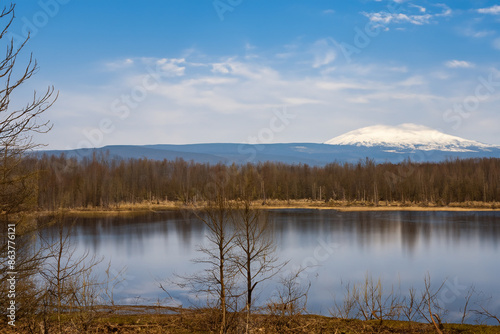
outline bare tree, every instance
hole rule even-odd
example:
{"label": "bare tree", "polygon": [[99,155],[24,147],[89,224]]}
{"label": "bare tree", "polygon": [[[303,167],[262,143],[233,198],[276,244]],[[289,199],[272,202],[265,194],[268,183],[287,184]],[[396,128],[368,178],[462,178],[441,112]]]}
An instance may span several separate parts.
{"label": "bare tree", "polygon": [[236,211],[235,220],[236,235],[235,240],[236,250],[239,254],[235,256],[233,260],[240,274],[244,277],[246,288],[246,307],[247,314],[246,325],[246,332],[248,333],[249,327],[249,323],[253,300],[253,294],[256,287],[263,282],[270,279],[280,272],[280,271],[288,262],[280,262],[276,254],[276,246],[272,234],[271,226],[267,217],[262,215],[260,211],[251,208],[251,201],[247,199],[243,201],[243,207]]}
{"label": "bare tree", "polygon": [[358,289],[358,293],[356,294],[357,300],[357,304],[360,315],[366,320],[378,319],[381,325],[384,319],[398,319],[401,311],[401,301],[399,292],[394,290],[394,286],[389,293],[385,292],[382,284],[380,278],[375,282],[372,276],[367,273],[365,277],[365,282]]}
{"label": "bare tree", "polygon": [[[40,291],[37,286],[34,278],[43,260],[42,252],[38,249],[33,237],[34,233],[38,228],[37,222],[30,214],[36,206],[37,174],[33,165],[28,165],[23,159],[28,151],[37,146],[32,140],[32,134],[50,131],[50,126],[48,122],[39,123],[39,116],[49,108],[55,100],[53,87],[49,87],[45,93],[40,96],[35,92],[27,103],[15,103],[23,106],[19,108],[13,107],[12,98],[14,93],[38,71],[38,65],[31,54],[26,63],[22,64],[24,56],[22,52],[29,40],[29,36],[17,47],[12,39],[8,40],[8,33],[15,18],[14,12],[15,6],[12,4],[3,8],[0,13],[0,41],[5,48],[5,52],[0,60],[0,223],[1,227],[0,236],[1,241],[0,252],[6,255],[9,246],[7,236],[8,227],[15,229],[15,268],[17,284],[16,291],[16,299],[18,311],[15,316],[19,319],[23,316],[30,317],[34,314],[41,298]],[[6,258],[2,257],[0,261],[0,279],[3,285],[6,280],[7,271]],[[4,289],[0,289],[0,304],[4,305],[7,300]]]}
{"label": "bare tree", "polygon": [[441,291],[443,287],[446,282],[446,280],[435,290],[432,289],[430,276],[428,273],[424,279],[424,290],[422,293],[422,306],[419,311],[423,318],[424,318],[431,324],[433,324],[438,334],[442,334],[443,326],[441,320],[443,313],[446,312],[439,304],[438,295]]}
{"label": "bare tree", "polygon": [[15,6],[11,4],[9,7],[4,7],[0,15],[0,21],[4,21],[4,27],[0,32],[0,41],[6,42],[6,52],[4,58],[0,60],[0,114],[0,218],[5,224],[14,219],[19,219],[19,214],[28,210],[35,205],[34,179],[36,173],[28,169],[23,163],[23,158],[28,151],[39,145],[32,142],[32,133],[50,131],[49,122],[37,123],[39,116],[51,106],[55,100],[53,87],[49,87],[46,93],[41,96],[34,92],[32,100],[19,109],[11,109],[11,98],[13,93],[36,73],[39,67],[31,54],[27,65],[17,67],[17,60],[29,39],[29,35],[19,47],[15,47],[13,39],[4,41],[14,19],[14,10]]}
{"label": "bare tree", "polygon": [[270,317],[271,325],[275,328],[276,332],[284,332],[295,329],[300,323],[300,316],[306,313],[307,297],[311,283],[304,285],[300,278],[303,269],[299,269],[299,270],[280,277],[280,283],[275,294],[272,299],[267,305],[267,310]]}
{"label": "bare tree", "polygon": [[[22,164],[22,159],[28,151],[40,145],[32,141],[33,133],[43,133],[50,130],[49,122],[38,123],[39,117],[55,102],[54,87],[49,87],[45,93],[39,96],[35,91],[31,100],[19,109],[11,108],[11,98],[13,93],[37,72],[39,66],[31,54],[27,64],[23,66],[17,66],[17,61],[30,36],[19,46],[15,48],[13,39],[6,41],[6,54],[0,61],[0,78],[4,81],[0,83],[0,202],[0,211],[7,221],[9,216],[26,210],[28,206],[33,204],[33,187],[30,187],[34,174],[26,171]],[[6,21],[0,35],[0,41],[4,41],[8,31],[14,19],[14,4],[9,7],[5,7],[0,14],[0,20]]]}
{"label": "bare tree", "polygon": [[89,256],[88,251],[81,255],[76,254],[76,249],[71,240],[72,230],[72,226],[68,226],[64,229],[64,221],[61,219],[56,222],[57,234],[55,238],[42,238],[50,253],[40,274],[45,281],[49,310],[54,310],[57,316],[57,325],[59,333],[63,333],[61,315],[67,311],[78,311],[80,316],[87,315],[95,305],[99,297],[98,287],[101,285],[92,274],[92,270],[100,261],[94,256]]}
{"label": "bare tree", "polygon": [[[16,65],[17,60],[23,48],[29,40],[29,35],[19,47],[15,47],[13,39],[7,42],[7,48],[5,57],[0,62],[0,76],[3,80],[3,86],[0,90],[0,114],[2,115],[0,121],[0,141],[3,147],[10,147],[14,150],[26,150],[38,146],[32,142],[31,134],[34,132],[45,132],[51,129],[48,122],[41,123],[37,123],[37,118],[52,105],[55,100],[53,96],[54,91],[53,87],[49,87],[44,95],[38,96],[36,92],[33,94],[33,98],[23,108],[16,110],[10,110],[11,96],[13,92],[33,76],[38,71],[38,65],[31,54],[27,65],[20,69]],[[5,7],[0,14],[0,20],[8,20],[0,34],[0,40],[4,39],[14,19],[14,4],[9,7]],[[15,73],[21,73],[17,77]]]}
{"label": "bare tree", "polygon": [[350,282],[344,284],[341,280],[341,285],[344,290],[344,294],[343,298],[342,303],[338,303],[335,300],[334,307],[330,310],[330,314],[334,317],[340,318],[345,320],[352,318],[356,316],[355,312],[356,312],[357,301],[359,300],[359,293],[358,288],[356,284],[352,284],[352,288]]}
{"label": "bare tree", "polygon": [[464,298],[466,300],[465,301],[462,312],[461,324],[464,324],[470,312],[468,309],[470,302],[472,298],[476,293],[475,288],[473,285],[471,285],[468,290]]}
{"label": "bare tree", "polygon": [[[476,303],[478,307],[477,309],[473,310],[473,311],[476,315],[478,317],[478,321],[482,323],[486,323],[489,321],[496,321],[500,326],[500,313],[492,311],[492,308],[494,308],[494,305],[491,305],[491,302],[496,300],[491,297],[484,298],[483,300],[478,300]],[[480,292],[479,296],[484,296],[484,294]]]}
{"label": "bare tree", "polygon": [[[230,300],[237,300],[238,295],[234,293],[235,289],[236,269],[230,260],[233,255],[234,242],[235,236],[232,224],[232,218],[231,205],[225,198],[221,187],[217,187],[217,191],[207,203],[204,209],[199,212],[194,213],[205,225],[207,229],[207,245],[200,245],[198,250],[205,256],[192,261],[205,266],[203,271],[190,276],[178,276],[179,281],[173,283],[180,287],[191,291],[206,298],[209,306],[215,298],[216,304],[216,308],[219,313],[219,324],[218,329],[220,333],[227,333],[229,329],[229,311],[233,305]],[[166,288],[160,284],[160,287],[166,292]]]}
{"label": "bare tree", "polygon": [[402,300],[402,313],[409,323],[417,320],[419,316],[422,305],[423,300],[422,298],[418,298],[416,289],[413,287],[408,288],[408,293]]}

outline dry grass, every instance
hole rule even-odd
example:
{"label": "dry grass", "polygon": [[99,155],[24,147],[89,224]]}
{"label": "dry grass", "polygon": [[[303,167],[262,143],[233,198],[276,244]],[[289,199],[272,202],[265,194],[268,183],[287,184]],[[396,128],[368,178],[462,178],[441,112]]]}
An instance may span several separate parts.
{"label": "dry grass", "polygon": [[[216,322],[216,315],[213,310],[203,310],[195,311],[186,310],[176,314],[151,313],[139,314],[104,314],[85,331],[75,328],[69,319],[64,325],[63,329],[65,333],[122,333],[126,334],[139,333],[195,333],[217,333]],[[328,317],[312,315],[297,316],[293,319],[278,319],[265,315],[253,315],[251,321],[251,333],[339,333],[431,333],[435,333],[434,327],[428,324],[398,321],[378,321],[344,320]],[[444,324],[443,332],[452,334],[457,333],[467,334],[472,333],[500,333],[500,326]],[[22,327],[22,323],[18,323],[15,329],[9,326],[3,326],[1,333],[29,333],[28,329]],[[235,318],[233,320],[233,329],[230,333],[242,333],[243,324],[241,319]]]}
{"label": "dry grass", "polygon": [[390,202],[380,201],[377,206],[371,202],[362,202],[356,201],[352,202],[344,201],[324,201],[302,200],[287,201],[271,200],[264,204],[261,202],[255,202],[256,208],[278,209],[282,208],[299,209],[331,209],[341,211],[500,211],[500,202],[474,202],[452,203],[446,206],[440,206],[435,204],[425,203],[412,203]]}
{"label": "dry grass", "polygon": [[[253,201],[252,206],[259,209],[304,209],[333,210],[349,212],[360,211],[500,211],[500,202],[472,202],[450,203],[446,206],[442,206],[428,203],[412,203],[390,202],[381,201],[378,205],[370,202],[322,201],[303,199],[305,200],[267,200],[265,203],[261,201]],[[199,201],[196,205],[175,201],[165,201],[157,203],[146,202],[136,203],[122,203],[114,206],[104,207],[88,207],[82,208],[62,209],[55,211],[41,211],[37,212],[37,216],[50,216],[60,214],[72,217],[98,217],[143,215],[148,213],[174,210],[191,209],[198,210],[204,207],[205,203]]]}
{"label": "dry grass", "polygon": [[84,207],[67,209],[65,208],[53,211],[41,211],[37,212],[38,216],[50,216],[62,214],[62,215],[72,217],[97,217],[120,216],[128,216],[141,215],[149,213],[184,209],[188,207],[180,202],[169,202],[153,203],[148,202],[134,203],[123,203],[116,205],[105,207]]}

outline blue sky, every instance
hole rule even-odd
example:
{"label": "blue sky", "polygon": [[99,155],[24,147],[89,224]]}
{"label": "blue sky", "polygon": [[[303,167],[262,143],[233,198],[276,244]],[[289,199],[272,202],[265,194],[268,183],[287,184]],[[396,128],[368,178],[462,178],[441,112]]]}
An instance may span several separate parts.
{"label": "blue sky", "polygon": [[51,120],[53,127],[49,134],[35,136],[36,141],[48,144],[48,148],[61,149],[118,144],[136,144],[222,142],[322,142],[353,129],[377,124],[396,125],[403,123],[421,124],[451,134],[492,144],[500,144],[500,6],[494,1],[445,1],[441,2],[393,0],[326,1],[322,0],[161,0],[138,1],[124,0],[43,0],[17,2],[16,19],[8,35],[17,42],[31,30],[31,39],[26,47],[38,60],[40,71],[16,96],[20,104],[34,89],[41,91],[51,84],[59,91],[59,100],[43,117]]}

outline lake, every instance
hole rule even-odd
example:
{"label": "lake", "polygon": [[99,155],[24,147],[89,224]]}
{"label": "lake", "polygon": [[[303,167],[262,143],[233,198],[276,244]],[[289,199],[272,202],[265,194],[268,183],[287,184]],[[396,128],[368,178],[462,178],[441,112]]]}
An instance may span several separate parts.
{"label": "lake", "polygon": [[[385,290],[400,289],[404,295],[410,286],[423,290],[425,276],[429,274],[434,288],[446,281],[438,297],[442,306],[450,310],[445,320],[459,321],[461,308],[471,284],[478,293],[471,302],[470,308],[487,305],[488,309],[500,313],[500,212],[339,212],[332,210],[283,209],[266,211],[272,224],[278,255],[282,260],[290,260],[285,273],[300,267],[305,268],[299,280],[304,285],[310,284],[307,306],[309,312],[328,315],[336,300],[341,301],[346,284],[363,282],[367,274],[381,281]],[[98,266],[97,271],[103,272],[107,262],[111,261],[111,272],[114,276],[124,267],[123,280],[115,289],[115,302],[125,304],[150,304],[157,303],[188,306],[197,302],[196,297],[169,284],[169,296],[159,288],[159,283],[178,274],[183,275],[193,273],[202,269],[201,265],[191,262],[202,255],[196,249],[205,242],[206,229],[196,216],[186,211],[171,211],[139,217],[119,218],[80,218],[73,221],[74,231],[72,239],[79,255],[86,250],[106,260]],[[275,280],[264,283],[257,297],[257,304],[263,304],[274,291],[277,284]],[[54,227],[44,230],[45,235],[54,235]],[[474,321],[472,315],[467,322]]]}

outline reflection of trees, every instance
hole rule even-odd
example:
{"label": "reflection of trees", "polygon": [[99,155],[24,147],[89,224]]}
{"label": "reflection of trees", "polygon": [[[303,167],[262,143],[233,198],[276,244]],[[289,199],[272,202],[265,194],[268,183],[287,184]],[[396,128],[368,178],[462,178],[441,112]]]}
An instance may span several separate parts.
{"label": "reflection of trees", "polygon": [[[196,241],[203,232],[203,226],[193,219],[185,219],[185,214],[175,211],[158,214],[152,214],[135,217],[110,217],[88,218],[66,218],[65,222],[68,226],[73,224],[74,233],[74,237],[82,248],[91,250],[92,252],[97,253],[103,248],[103,245],[111,244],[118,249],[138,255],[145,254],[149,240],[154,237],[162,236],[166,243],[169,237],[180,240],[179,244],[183,247],[178,251],[195,248]],[[42,232],[47,237],[55,237],[58,232],[55,228],[49,227]]]}
{"label": "reflection of trees", "polygon": [[500,236],[500,225],[495,223],[499,220],[498,213],[472,212],[463,213],[445,212],[405,212],[401,211],[393,212],[346,212],[302,210],[297,213],[290,210],[271,213],[276,223],[276,235],[281,236],[290,232],[298,239],[299,246],[316,245],[318,237],[331,237],[342,238],[341,243],[363,250],[368,250],[374,247],[396,245],[400,244],[404,252],[410,256],[414,255],[419,245],[428,247],[437,240],[446,246],[457,246],[461,244],[474,243],[498,247]]}
{"label": "reflection of trees", "polygon": [[409,254],[411,256],[413,255],[416,249],[418,242],[420,233],[419,228],[415,223],[411,222],[401,223],[401,244],[403,249],[405,253]]}
{"label": "reflection of trees", "polygon": [[[346,212],[307,210],[278,210],[269,212],[277,242],[285,247],[305,248],[318,245],[318,238],[333,239],[347,246],[363,250],[393,245],[400,246],[405,253],[412,257],[419,247],[429,247],[437,241],[444,246],[457,247],[458,245],[475,244],[497,248],[500,241],[499,213],[477,212],[462,213],[424,212]],[[167,243],[169,238],[179,239],[180,251],[192,250],[199,242],[205,228],[194,217],[175,211],[138,217],[89,218],[79,219],[74,223],[75,237],[82,246],[95,252],[99,251],[103,244],[113,244],[122,249],[129,249],[135,253],[146,252],[148,240],[155,236],[161,235]],[[58,232],[48,228],[42,233],[49,234]],[[74,219],[68,219],[69,224]]]}

